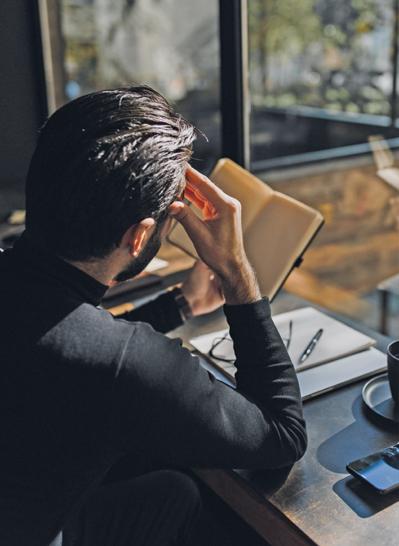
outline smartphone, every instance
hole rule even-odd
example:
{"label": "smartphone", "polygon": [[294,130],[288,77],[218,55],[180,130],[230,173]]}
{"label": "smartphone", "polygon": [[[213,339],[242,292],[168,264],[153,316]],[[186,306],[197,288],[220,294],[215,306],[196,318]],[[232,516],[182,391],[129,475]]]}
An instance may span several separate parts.
{"label": "smartphone", "polygon": [[359,459],[348,464],[346,468],[353,476],[369,484],[377,491],[381,494],[387,494],[399,488],[399,443],[360,459]]}

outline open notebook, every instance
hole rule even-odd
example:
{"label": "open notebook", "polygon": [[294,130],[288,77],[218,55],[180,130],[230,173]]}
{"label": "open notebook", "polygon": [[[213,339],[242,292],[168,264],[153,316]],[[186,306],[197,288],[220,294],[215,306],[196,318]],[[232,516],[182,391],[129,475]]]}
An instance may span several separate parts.
{"label": "open notebook", "polygon": [[[329,362],[366,350],[375,344],[375,340],[352,328],[311,307],[303,308],[273,316],[273,320],[282,338],[287,345],[290,328],[290,321],[292,321],[292,331],[288,351],[297,372]],[[209,354],[210,349],[214,346],[213,352],[216,363],[235,360],[235,356],[231,339],[228,335],[228,330],[223,330],[192,339],[190,343],[203,354]],[[310,355],[303,363],[299,365],[299,359],[312,337],[322,327],[323,333],[319,341]]]}
{"label": "open notebook", "polygon": [[[386,367],[386,356],[371,347],[375,344],[375,340],[311,307],[307,307],[277,315],[272,318],[284,341],[288,340],[290,320],[292,323],[292,329],[291,340],[288,351],[296,369],[303,399],[309,398],[353,381],[379,372]],[[233,380],[236,369],[234,365],[235,356],[232,342],[227,329],[195,338],[189,341],[195,349],[215,363],[219,370],[225,374],[228,384],[234,384]],[[300,356],[312,337],[319,328],[323,328],[323,334],[313,352],[303,364],[298,364]],[[204,366],[211,371],[210,367]]]}
{"label": "open notebook", "polygon": [[[249,259],[256,272],[262,295],[273,299],[294,267],[300,263],[303,254],[323,224],[323,218],[318,211],[288,196],[278,192],[229,159],[219,159],[209,178],[226,193],[238,199],[242,205],[242,220],[245,248]],[[198,257],[194,247],[181,224],[176,223],[168,237],[169,241],[194,257]],[[197,208],[192,206],[193,210],[200,214]]]}

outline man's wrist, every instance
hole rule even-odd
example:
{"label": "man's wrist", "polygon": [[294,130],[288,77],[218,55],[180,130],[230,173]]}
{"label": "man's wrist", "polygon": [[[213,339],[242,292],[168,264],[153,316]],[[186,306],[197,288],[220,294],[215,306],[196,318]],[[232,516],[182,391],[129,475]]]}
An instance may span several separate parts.
{"label": "man's wrist", "polygon": [[245,266],[239,268],[222,282],[222,287],[225,299],[226,305],[236,305],[252,303],[261,299],[262,298],[258,283],[254,271],[248,262]]}

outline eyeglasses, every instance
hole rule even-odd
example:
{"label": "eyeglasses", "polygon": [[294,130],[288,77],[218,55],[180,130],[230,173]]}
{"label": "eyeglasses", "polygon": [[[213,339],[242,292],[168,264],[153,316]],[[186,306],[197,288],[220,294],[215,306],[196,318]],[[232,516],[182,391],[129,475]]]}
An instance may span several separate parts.
{"label": "eyeglasses", "polygon": [[[214,340],[208,354],[210,357],[220,361],[232,364],[234,363],[236,359],[232,357],[225,356],[233,352],[233,342],[230,337],[228,332],[221,337],[219,337]],[[293,321],[289,320],[288,333],[287,337],[282,337],[284,343],[287,350],[289,349],[291,343],[293,331]]]}
{"label": "eyeglasses", "polygon": [[[236,358],[229,358],[223,355],[228,354],[232,352],[233,348],[233,343],[230,337],[228,332],[221,337],[215,338],[209,351],[208,350],[208,355],[213,358],[223,362],[230,363],[234,363]],[[229,346],[224,347],[228,351],[223,351],[223,346],[224,342]]]}

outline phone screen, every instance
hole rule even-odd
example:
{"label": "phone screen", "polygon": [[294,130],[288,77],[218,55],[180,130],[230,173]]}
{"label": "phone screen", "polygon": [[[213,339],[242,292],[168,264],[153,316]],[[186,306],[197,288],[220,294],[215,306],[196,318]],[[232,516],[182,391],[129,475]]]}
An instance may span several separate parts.
{"label": "phone screen", "polygon": [[399,446],[395,445],[361,459],[348,464],[347,469],[355,476],[367,482],[382,493],[387,493],[399,487]]}

